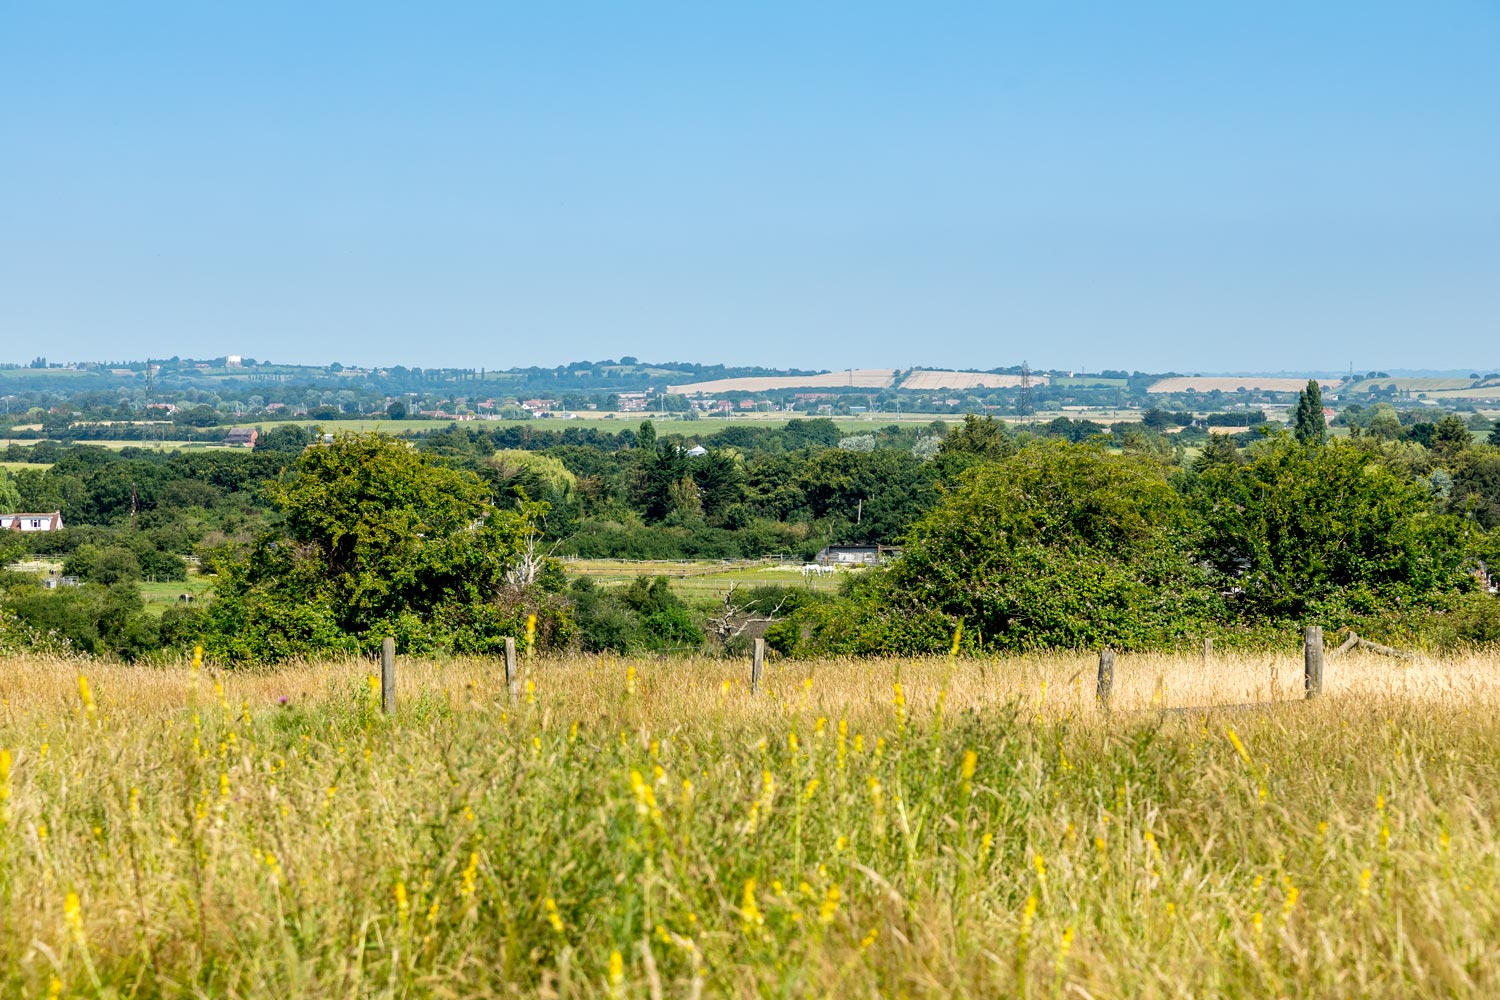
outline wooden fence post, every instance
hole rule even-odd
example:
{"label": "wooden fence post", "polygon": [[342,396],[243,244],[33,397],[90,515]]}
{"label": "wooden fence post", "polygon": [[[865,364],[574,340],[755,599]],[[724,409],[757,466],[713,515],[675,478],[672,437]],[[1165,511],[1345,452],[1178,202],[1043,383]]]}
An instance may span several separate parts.
{"label": "wooden fence post", "polygon": [[763,674],[765,655],[765,640],[761,638],[755,638],[753,644],[753,652],[751,678],[751,695],[757,694]]}
{"label": "wooden fence post", "polygon": [[518,693],[520,683],[516,659],[516,640],[512,637],[504,637],[504,662],[505,678],[509,694],[513,697]]}
{"label": "wooden fence post", "polygon": [[393,637],[387,637],[382,641],[381,652],[381,694],[382,710],[384,714],[389,715],[394,712],[396,701],[395,672],[395,641]]}
{"label": "wooden fence post", "polygon": [[1205,665],[1209,662],[1212,657],[1213,651],[1213,637],[1205,637],[1203,640],[1203,661]]}
{"label": "wooden fence post", "polygon": [[1323,661],[1324,657],[1322,628],[1318,626],[1306,626],[1304,637],[1304,664],[1305,698],[1313,698],[1321,692],[1323,680]]}
{"label": "wooden fence post", "polygon": [[1112,689],[1115,661],[1115,654],[1113,650],[1107,647],[1100,650],[1096,692],[1096,698],[1101,709],[1107,713],[1111,708]]}

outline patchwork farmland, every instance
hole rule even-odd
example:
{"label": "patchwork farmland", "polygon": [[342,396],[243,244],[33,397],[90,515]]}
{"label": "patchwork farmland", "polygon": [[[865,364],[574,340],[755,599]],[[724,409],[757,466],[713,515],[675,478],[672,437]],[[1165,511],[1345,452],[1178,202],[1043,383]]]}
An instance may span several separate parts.
{"label": "patchwork farmland", "polygon": [[894,369],[855,369],[811,375],[766,376],[727,378],[668,386],[670,392],[687,395],[724,393],[733,391],[764,392],[788,389],[811,389],[845,387],[870,388],[884,388],[892,385],[896,373]]}

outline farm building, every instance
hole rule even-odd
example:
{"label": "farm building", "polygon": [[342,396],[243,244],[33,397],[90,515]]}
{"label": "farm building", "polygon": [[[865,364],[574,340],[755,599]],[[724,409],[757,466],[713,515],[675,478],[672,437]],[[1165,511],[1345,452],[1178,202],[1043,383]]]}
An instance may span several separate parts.
{"label": "farm building", "polygon": [[821,565],[872,566],[901,555],[900,547],[876,545],[831,545],[825,547],[816,554],[816,562]]}
{"label": "farm building", "polygon": [[258,438],[258,429],[237,427],[229,430],[224,439],[224,445],[240,446],[253,448]]}
{"label": "farm building", "polygon": [[25,532],[62,530],[64,526],[59,511],[47,513],[17,513],[0,515],[0,530]]}

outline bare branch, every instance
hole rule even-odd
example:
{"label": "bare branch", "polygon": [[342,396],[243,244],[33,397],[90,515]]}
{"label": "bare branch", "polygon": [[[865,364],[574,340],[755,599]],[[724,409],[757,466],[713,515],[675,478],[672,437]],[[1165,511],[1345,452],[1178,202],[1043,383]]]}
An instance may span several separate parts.
{"label": "bare branch", "polygon": [[767,613],[763,615],[754,613],[755,600],[743,605],[735,603],[734,596],[738,583],[731,583],[719,614],[711,616],[707,619],[709,630],[722,644],[745,634],[752,626],[768,624],[775,620],[780,613],[787,599],[786,595]]}

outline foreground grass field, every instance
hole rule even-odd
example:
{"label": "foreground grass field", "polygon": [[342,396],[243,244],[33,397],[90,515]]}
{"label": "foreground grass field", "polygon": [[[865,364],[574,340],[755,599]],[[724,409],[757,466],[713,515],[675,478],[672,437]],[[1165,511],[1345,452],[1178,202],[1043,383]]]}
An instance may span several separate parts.
{"label": "foreground grass field", "polygon": [[[397,714],[382,718],[366,661],[227,676],[94,663],[8,661],[0,692],[0,996],[364,997],[809,995],[1106,997],[1494,995],[1500,988],[1500,696],[1489,656],[1406,667],[1383,660],[1331,659],[1323,698],[1301,702],[1299,661],[1265,656],[1226,658],[1121,657],[1112,718],[1092,704],[1094,662],[1085,656],[973,661],[771,663],[760,695],[747,692],[744,663],[715,660],[628,662],[580,658],[531,664],[514,700],[491,662],[401,662]],[[1272,700],[1250,711],[1190,707]]]}

